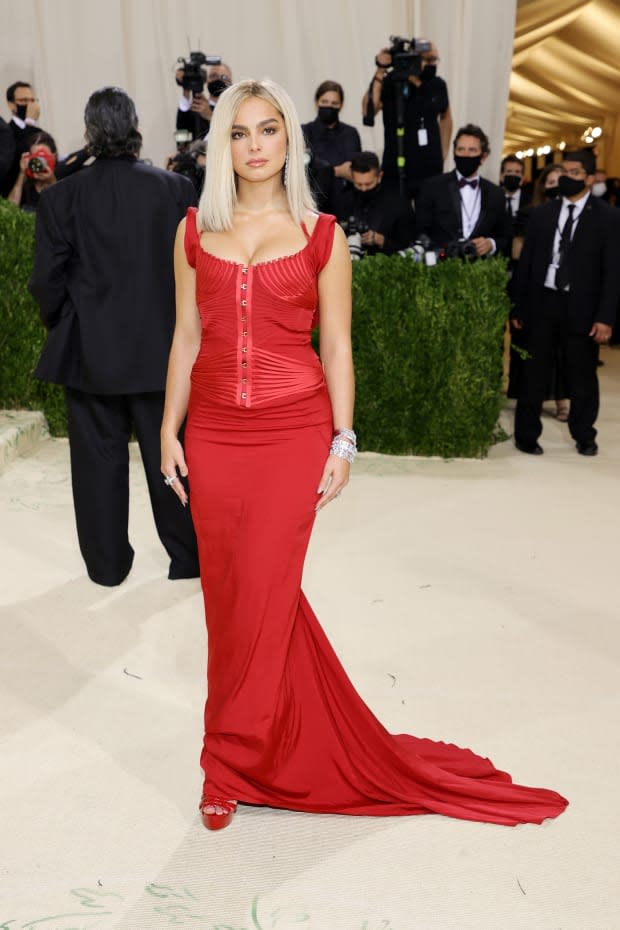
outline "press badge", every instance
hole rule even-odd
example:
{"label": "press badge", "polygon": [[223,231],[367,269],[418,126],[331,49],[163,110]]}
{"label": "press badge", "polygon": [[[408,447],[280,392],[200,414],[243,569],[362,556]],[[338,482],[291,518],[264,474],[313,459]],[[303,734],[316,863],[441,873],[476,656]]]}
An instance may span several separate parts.
{"label": "press badge", "polygon": [[417,133],[418,141],[419,146],[422,147],[428,145],[428,136],[426,128],[420,128]]}

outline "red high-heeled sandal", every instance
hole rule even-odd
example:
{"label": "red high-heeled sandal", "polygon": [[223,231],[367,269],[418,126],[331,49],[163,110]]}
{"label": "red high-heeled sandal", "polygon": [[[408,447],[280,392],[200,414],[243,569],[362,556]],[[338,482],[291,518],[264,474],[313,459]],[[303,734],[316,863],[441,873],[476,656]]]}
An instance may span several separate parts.
{"label": "red high-heeled sandal", "polygon": [[[218,830],[228,826],[231,822],[237,807],[237,801],[225,799],[218,796],[207,795],[203,795],[199,804],[199,808],[204,826],[210,830]],[[206,813],[206,807],[219,807],[223,809],[225,813]]]}

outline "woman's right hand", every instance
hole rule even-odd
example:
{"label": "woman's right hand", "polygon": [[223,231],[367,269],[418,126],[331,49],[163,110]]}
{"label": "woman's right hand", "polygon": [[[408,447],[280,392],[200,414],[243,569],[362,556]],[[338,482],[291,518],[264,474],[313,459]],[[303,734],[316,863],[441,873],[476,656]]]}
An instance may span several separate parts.
{"label": "woman's right hand", "polygon": [[162,433],[161,440],[161,470],[164,480],[174,478],[172,482],[167,482],[169,487],[177,495],[183,506],[187,506],[188,498],[184,485],[178,476],[187,477],[188,471],[182,446],[177,436]]}
{"label": "woman's right hand", "polygon": [[28,150],[21,155],[19,163],[19,169],[20,175],[24,176],[30,159],[32,156]]}

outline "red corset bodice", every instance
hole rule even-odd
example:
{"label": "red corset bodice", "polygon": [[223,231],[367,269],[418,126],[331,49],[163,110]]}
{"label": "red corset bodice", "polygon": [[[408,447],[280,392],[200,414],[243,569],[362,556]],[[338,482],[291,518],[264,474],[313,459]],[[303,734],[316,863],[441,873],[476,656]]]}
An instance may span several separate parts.
{"label": "red corset bodice", "polygon": [[311,331],[317,320],[318,304],[317,275],[330,257],[333,240],[335,217],[321,213],[304,248],[294,254],[248,266],[212,255],[201,247],[196,222],[196,208],[190,208],[186,217],[185,248],[189,264],[196,269],[196,300],[202,324],[202,338],[199,353],[192,371],[192,386],[212,403],[246,408],[279,404],[298,394],[307,394],[323,389],[325,383],[321,364],[310,343]]}

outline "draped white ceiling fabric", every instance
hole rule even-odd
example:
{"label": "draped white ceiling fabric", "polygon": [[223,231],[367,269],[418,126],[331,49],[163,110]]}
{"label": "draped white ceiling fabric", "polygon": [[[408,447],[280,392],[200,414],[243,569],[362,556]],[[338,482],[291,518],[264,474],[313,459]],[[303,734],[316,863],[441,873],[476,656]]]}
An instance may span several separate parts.
{"label": "draped white ceiling fabric", "polygon": [[505,151],[516,151],[549,144],[554,147],[563,140],[569,145],[580,144],[581,135],[588,127],[600,126],[604,132],[597,145],[600,163],[604,163],[609,174],[620,175],[620,71],[618,67],[618,41],[620,37],[620,0],[518,0],[514,52],[505,140]]}
{"label": "draped white ceiling fabric", "polygon": [[33,81],[42,105],[40,124],[54,135],[63,154],[81,146],[83,106],[92,90],[111,83],[125,88],[136,101],[144,142],[143,155],[160,166],[174,147],[173,132],[178,92],[173,76],[176,57],[188,53],[188,41],[208,54],[220,54],[233,70],[234,79],[269,76],[289,89],[303,122],[314,118],[313,94],[317,85],[326,78],[342,82],[346,96],[342,118],[360,129],[364,147],[380,152],[384,141],[380,115],[374,130],[362,127],[361,99],[373,72],[375,55],[391,34],[433,38],[440,52],[439,72],[448,82],[455,127],[470,120],[481,125],[491,138],[493,154],[486,166],[487,177],[495,178],[502,145],[514,30],[516,0],[261,0],[13,0],[0,0],[0,77],[3,90],[16,79]]}

